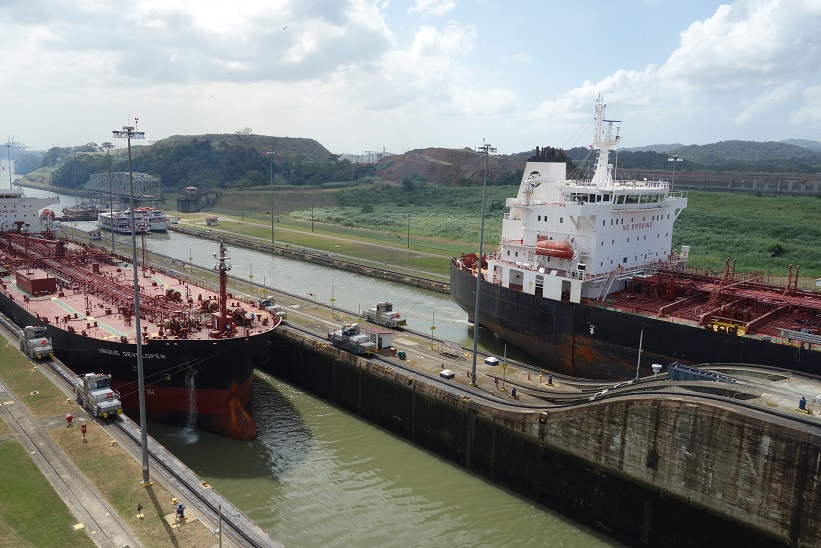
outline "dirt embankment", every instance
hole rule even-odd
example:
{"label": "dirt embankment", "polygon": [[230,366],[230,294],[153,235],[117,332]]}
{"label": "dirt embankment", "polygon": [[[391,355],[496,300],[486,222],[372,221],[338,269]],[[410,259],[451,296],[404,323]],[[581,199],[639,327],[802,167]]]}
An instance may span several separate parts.
{"label": "dirt embankment", "polygon": [[[377,174],[385,179],[398,181],[408,177],[418,176],[431,183],[446,184],[457,184],[463,181],[481,182],[484,176],[485,156],[470,149],[425,148],[412,150],[400,155],[384,157],[377,166]],[[488,160],[488,183],[493,184],[503,177],[515,174],[515,183],[519,182],[520,174],[528,154],[511,155],[489,155]]]}

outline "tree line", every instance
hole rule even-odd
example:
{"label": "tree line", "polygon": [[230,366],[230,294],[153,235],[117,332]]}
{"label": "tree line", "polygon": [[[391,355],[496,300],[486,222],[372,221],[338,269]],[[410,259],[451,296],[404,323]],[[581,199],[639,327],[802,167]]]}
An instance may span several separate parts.
{"label": "tree line", "polygon": [[[359,181],[376,175],[377,165],[356,163],[327,152],[310,156],[298,153],[269,157],[249,140],[224,138],[194,138],[147,146],[132,145],[133,170],[158,176],[166,190],[177,190],[191,185],[203,188],[242,189],[267,185],[316,186],[334,183]],[[610,158],[619,170],[666,172],[672,171],[671,157],[677,157],[676,168],[679,172],[696,171],[710,171],[816,174],[821,173],[821,153],[792,144],[743,141],[727,141],[703,146],[691,145],[666,152],[620,150]],[[128,170],[128,157],[124,147],[116,148],[112,143],[88,144],[72,147],[54,147],[44,152],[20,152],[15,159],[15,171],[21,175],[43,169],[52,185],[67,189],[82,188],[92,174]],[[425,182],[461,187],[476,186],[481,180],[427,181],[418,174],[402,179],[401,184],[410,191],[415,184]],[[565,150],[569,168],[586,163],[597,151],[582,147]],[[505,172],[487,182],[492,185],[517,185],[521,178],[521,168]]]}
{"label": "tree line", "polygon": [[[267,157],[251,146],[193,138],[189,141],[163,146],[135,146],[132,142],[132,168],[134,172],[148,173],[159,177],[165,189],[180,189],[191,185],[203,188],[238,189],[262,186],[269,184],[299,186],[316,186],[331,182],[358,180],[376,174],[373,164],[355,164],[334,154],[323,160],[310,159],[301,155],[294,155],[281,159]],[[15,171],[22,175],[41,169],[49,170],[51,184],[63,188],[81,188],[93,174],[128,170],[128,157],[125,149],[114,150],[112,143],[89,143],[78,147],[54,147],[43,153],[26,152],[19,155],[15,162]]]}

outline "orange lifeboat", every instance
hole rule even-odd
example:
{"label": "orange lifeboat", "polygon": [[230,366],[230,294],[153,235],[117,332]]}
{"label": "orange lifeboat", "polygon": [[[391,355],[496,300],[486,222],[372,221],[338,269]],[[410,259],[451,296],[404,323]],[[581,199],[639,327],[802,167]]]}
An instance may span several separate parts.
{"label": "orange lifeboat", "polygon": [[536,254],[542,256],[546,256],[564,259],[572,259],[573,255],[573,250],[567,242],[563,241],[546,240],[536,241],[535,250]]}

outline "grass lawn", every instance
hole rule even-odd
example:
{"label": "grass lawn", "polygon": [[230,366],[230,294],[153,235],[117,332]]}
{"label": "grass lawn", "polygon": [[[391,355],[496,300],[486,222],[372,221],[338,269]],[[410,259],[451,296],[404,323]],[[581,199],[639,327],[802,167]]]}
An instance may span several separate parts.
{"label": "grass lawn", "polygon": [[[174,497],[159,483],[147,488],[141,485],[142,467],[120,447],[110,445],[110,437],[96,422],[88,420],[87,442],[83,442],[79,428],[62,426],[50,429],[48,434],[110,503],[145,546],[214,546],[216,538],[201,522],[196,521],[179,528],[171,528],[162,517],[175,511],[170,499]],[[72,531],[75,520],[28,455],[16,441],[0,442],[0,479],[3,491],[0,501],[0,546],[94,546],[84,531]],[[70,400],[11,343],[0,344],[0,377],[36,419],[45,419],[71,412],[75,417],[75,425],[83,415],[77,404]],[[144,519],[136,518],[137,503],[143,506]],[[58,519],[62,512],[66,517],[53,524],[48,520]],[[9,431],[4,423],[1,434]]]}
{"label": "grass lawn", "polygon": [[3,487],[0,503],[0,544],[4,546],[36,547],[45,546],[71,546],[75,548],[96,546],[84,529],[73,529],[77,521],[55,492],[22,446],[16,440],[0,442],[0,483]]}

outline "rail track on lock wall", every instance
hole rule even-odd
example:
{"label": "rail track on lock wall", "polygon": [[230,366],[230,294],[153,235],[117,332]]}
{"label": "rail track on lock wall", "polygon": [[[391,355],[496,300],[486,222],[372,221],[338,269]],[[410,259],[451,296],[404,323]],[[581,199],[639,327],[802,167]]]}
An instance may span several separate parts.
{"label": "rail track on lock wall", "polygon": [[[589,381],[591,387],[581,393],[574,393],[556,397],[556,393],[536,390],[527,387],[516,386],[523,393],[546,400],[543,404],[504,400],[486,391],[473,386],[454,385],[453,381],[420,371],[397,360],[377,355],[362,359],[381,364],[388,368],[401,370],[409,376],[435,385],[453,394],[461,396],[467,395],[474,401],[507,409],[528,412],[579,409],[594,403],[635,398],[641,396],[664,398],[686,398],[721,405],[731,404],[739,408],[740,412],[757,413],[789,420],[805,426],[821,427],[821,420],[808,415],[775,409],[749,403],[743,399],[756,386],[749,381],[740,381],[734,397],[700,392],[688,392],[671,388],[665,377],[659,378],[648,377],[640,380],[613,382]],[[782,371],[786,375],[810,378],[821,382],[821,377],[749,364],[744,364],[745,368],[767,372]],[[317,343],[328,342],[309,330],[288,324],[290,329]],[[573,379],[582,382],[589,382],[583,379]],[[506,381],[511,386],[514,382]],[[702,383],[710,381],[694,381]]]}
{"label": "rail track on lock wall", "polygon": [[[184,498],[194,504],[200,515],[205,515],[214,523],[220,520],[224,531],[231,538],[244,541],[246,546],[266,546],[270,542],[265,542],[237,518],[239,514],[235,507],[226,500],[224,504],[215,501],[212,489],[204,489],[198,480],[187,477],[167,461],[169,457],[157,449],[152,449],[151,444],[162,446],[152,439],[147,450],[150,465],[156,470],[160,470],[162,475],[172,480],[175,489],[184,490]],[[141,452],[142,448],[139,426],[124,416],[116,416],[107,420],[95,417],[86,409],[81,407],[89,421],[94,421],[125,448],[125,442],[129,445],[132,453]],[[35,362],[49,367],[39,367],[67,397],[73,398],[74,380],[78,377],[56,359],[52,358]],[[16,342],[22,330],[0,313],[0,332],[8,339]],[[104,505],[109,506],[109,502],[101,500]],[[45,438],[50,439],[48,435],[44,433]]]}

